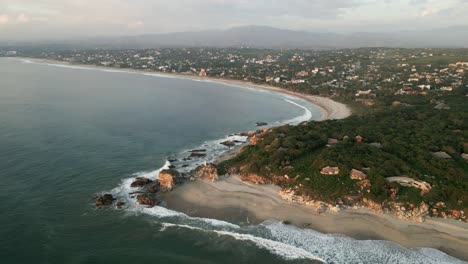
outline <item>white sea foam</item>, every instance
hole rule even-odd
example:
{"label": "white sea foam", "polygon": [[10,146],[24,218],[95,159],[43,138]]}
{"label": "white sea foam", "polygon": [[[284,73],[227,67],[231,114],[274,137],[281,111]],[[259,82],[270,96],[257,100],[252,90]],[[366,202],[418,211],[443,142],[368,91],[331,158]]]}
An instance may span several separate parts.
{"label": "white sea foam", "polygon": [[282,122],[288,124],[296,125],[305,121],[311,120],[313,116],[310,110],[304,106],[290,100],[286,99],[284,99],[284,101],[304,109],[304,114],[295,118]]}
{"label": "white sea foam", "polygon": [[325,260],[325,262],[338,263],[406,263],[410,264],[453,263],[464,263],[435,249],[418,249],[416,250],[404,248],[395,243],[387,241],[365,240],[357,240],[341,235],[325,234],[307,229],[301,229],[293,226],[285,225],[276,221],[268,221],[260,225],[266,228],[274,239],[283,243],[302,249],[315,255]]}
{"label": "white sea foam", "polygon": [[166,161],[162,167],[155,171],[141,172],[133,174],[134,177],[124,179],[119,186],[118,186],[109,192],[120,201],[126,202],[124,208],[127,213],[132,215],[145,214],[156,217],[160,219],[171,218],[176,218],[174,220],[212,228],[223,228],[236,229],[240,226],[219,220],[199,217],[191,217],[183,213],[168,209],[161,206],[157,206],[150,208],[138,204],[132,193],[140,190],[140,188],[135,188],[131,187],[131,183],[135,180],[135,177],[144,177],[154,181],[158,179],[159,173],[163,170],[168,169],[171,164],[170,162]]}
{"label": "white sea foam", "polygon": [[250,234],[241,233],[226,231],[214,230],[210,230],[192,226],[183,224],[162,223],[163,229],[162,227],[161,231],[165,231],[166,229],[171,227],[176,228],[183,228],[210,233],[214,233],[221,236],[228,236],[235,239],[235,240],[248,241],[253,243],[260,248],[267,249],[270,253],[275,254],[281,257],[289,260],[300,259],[306,259],[322,261],[323,263],[323,260],[312,254],[302,249],[286,244],[280,242],[257,236]]}
{"label": "white sea foam", "polygon": [[[261,248],[288,259],[300,259],[304,258],[336,263],[467,263],[449,256],[435,249],[421,248],[412,250],[404,248],[394,243],[383,241],[359,241],[345,236],[324,234],[311,230],[305,230],[285,225],[275,221],[268,221],[258,226],[254,226],[249,228],[259,234],[239,233],[241,228],[237,225],[222,221],[213,219],[194,217],[159,206],[149,208],[139,205],[130,193],[139,189],[130,187],[135,177],[145,177],[155,181],[161,170],[168,169],[171,164],[167,162],[158,170],[136,173],[130,178],[123,179],[120,185],[110,192],[121,201],[126,202],[125,211],[129,214],[146,214],[161,219],[170,220],[177,223],[163,223],[161,231],[171,227],[176,227],[214,233],[224,236],[229,236],[237,240],[250,241]],[[219,143],[224,141],[235,140],[245,142],[248,137],[234,136],[229,136],[222,139],[204,142],[199,148],[207,149],[207,156],[201,159],[189,161],[185,170],[190,171],[196,167],[197,162],[212,161],[229,149]],[[304,114],[289,120],[277,122],[283,124],[296,124],[312,119],[312,113],[304,106],[290,100],[296,100],[296,98],[286,95],[282,95],[285,101],[304,109]],[[25,59],[20,59],[24,63],[46,64],[50,66],[86,70],[95,70],[113,73],[127,73],[134,74],[138,72],[132,71],[103,69],[91,67],[46,63],[41,63]],[[138,73],[143,75],[164,78],[179,78],[193,80],[187,77],[173,76],[155,73]],[[223,84],[229,86],[251,89],[257,92],[271,92],[233,84]],[[177,157],[188,156],[187,150],[178,155]],[[217,83],[217,81],[205,80],[198,81]],[[268,231],[261,236],[263,229]]]}

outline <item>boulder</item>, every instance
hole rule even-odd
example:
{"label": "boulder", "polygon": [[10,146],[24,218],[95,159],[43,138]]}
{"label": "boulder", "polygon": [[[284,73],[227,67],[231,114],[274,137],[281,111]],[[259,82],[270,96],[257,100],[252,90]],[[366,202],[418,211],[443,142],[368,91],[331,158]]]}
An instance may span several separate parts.
{"label": "boulder", "polygon": [[179,173],[177,171],[173,170],[165,170],[161,171],[158,177],[158,182],[160,186],[163,191],[171,191],[175,184],[175,178],[178,177]]}
{"label": "boulder", "polygon": [[190,158],[195,158],[206,157],[206,153],[196,152],[192,152],[189,157]]}
{"label": "boulder", "polygon": [[321,204],[316,210],[318,214],[320,214],[324,213],[328,210],[328,206],[324,204]]}
{"label": "boulder", "polygon": [[100,207],[101,206],[107,206],[112,204],[114,200],[115,200],[111,194],[105,194],[103,195],[98,197],[96,201],[96,206]]}
{"label": "boulder", "polygon": [[254,136],[250,137],[249,141],[251,145],[255,145],[257,144],[259,139],[258,138],[256,135],[252,135]]}
{"label": "boulder", "polygon": [[468,154],[464,153],[462,153],[461,156],[463,159],[468,161]]}
{"label": "boulder", "polygon": [[194,175],[192,175],[196,178],[205,179],[209,180],[213,182],[218,180],[219,179],[218,170],[215,165],[210,164],[206,164],[206,165],[199,166],[194,172]]}
{"label": "boulder", "polygon": [[141,205],[146,205],[150,208],[160,204],[160,202],[151,198],[147,197],[143,195],[138,195],[137,198],[137,203]]}
{"label": "boulder", "polygon": [[363,180],[367,179],[367,175],[363,172],[355,169],[352,169],[350,173],[350,178],[352,179],[359,180]]}
{"label": "boulder", "polygon": [[239,176],[242,181],[246,181],[251,182],[257,184],[269,184],[270,182],[269,180],[265,178],[255,174],[243,174]]}
{"label": "boulder", "polygon": [[376,211],[380,211],[382,208],[383,207],[379,204],[369,199],[365,198],[363,198],[362,201],[365,206],[370,209]]}
{"label": "boulder", "polygon": [[153,182],[153,181],[150,180],[144,177],[137,177],[134,182],[131,183],[131,187],[143,187],[143,186]]}
{"label": "boulder", "polygon": [[256,125],[260,127],[261,126],[266,126],[269,124],[265,122],[257,122]]}
{"label": "boulder", "polygon": [[160,186],[161,185],[157,184],[155,185],[154,185],[147,189],[147,192],[150,193],[156,193],[160,190]]}
{"label": "boulder", "polygon": [[221,143],[219,143],[228,147],[232,147],[235,146],[235,142],[233,141],[225,141]]}

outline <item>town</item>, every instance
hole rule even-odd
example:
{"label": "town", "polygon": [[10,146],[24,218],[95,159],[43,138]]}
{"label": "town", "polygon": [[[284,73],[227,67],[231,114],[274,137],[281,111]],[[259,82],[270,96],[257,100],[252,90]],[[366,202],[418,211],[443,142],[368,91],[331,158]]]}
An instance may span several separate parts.
{"label": "town", "polygon": [[107,50],[96,49],[92,50],[75,50],[55,51],[36,49],[25,49],[20,51],[0,50],[0,56],[21,56],[55,60],[76,64],[81,64],[129,69],[133,69],[216,78],[223,78],[282,87],[300,92],[324,96],[328,96],[369,106],[375,105],[380,97],[384,97],[390,94],[399,95],[427,95],[431,93],[448,93],[463,86],[468,74],[468,49],[404,49],[370,48],[318,51],[288,50],[266,50],[243,48],[220,49],[216,48],[190,48],[184,49]]}

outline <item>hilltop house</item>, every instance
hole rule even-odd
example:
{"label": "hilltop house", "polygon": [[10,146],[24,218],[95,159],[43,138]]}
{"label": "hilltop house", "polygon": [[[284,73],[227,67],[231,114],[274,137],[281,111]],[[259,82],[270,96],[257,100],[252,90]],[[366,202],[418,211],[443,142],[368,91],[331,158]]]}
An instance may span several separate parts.
{"label": "hilltop house", "polygon": [[335,175],[339,174],[340,170],[339,167],[332,167],[328,166],[323,168],[322,167],[321,174],[326,175]]}

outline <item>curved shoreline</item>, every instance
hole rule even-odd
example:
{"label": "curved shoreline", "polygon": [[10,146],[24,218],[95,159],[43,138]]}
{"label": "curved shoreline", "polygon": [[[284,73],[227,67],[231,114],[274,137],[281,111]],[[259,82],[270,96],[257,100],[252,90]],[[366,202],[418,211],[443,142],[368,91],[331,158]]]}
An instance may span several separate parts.
{"label": "curved shoreline", "polygon": [[[431,219],[422,224],[399,220],[385,215],[381,215],[361,209],[346,210],[342,212],[319,214],[311,208],[303,205],[289,203],[280,197],[276,186],[267,185],[263,186],[242,182],[235,175],[216,183],[198,182],[186,184],[164,195],[168,208],[194,216],[207,217],[237,222],[259,223],[265,220],[274,219],[282,221],[289,221],[296,226],[309,228],[326,233],[338,233],[359,239],[372,239],[392,241],[409,248],[420,247],[426,247],[435,248],[462,259],[468,259],[468,253],[463,250],[468,247],[468,230],[466,225],[440,219]],[[243,88],[251,88],[281,93],[303,99],[317,106],[322,112],[321,120],[346,118],[351,115],[350,109],[345,105],[323,97],[306,95],[271,86],[255,84],[249,82],[214,78],[206,78],[181,74],[163,73],[142,70],[120,69],[82,64],[70,64],[66,62],[25,58],[40,63],[81,67],[91,69],[109,70],[114,72],[131,73],[177,78],[216,83]],[[225,155],[235,155],[240,148],[224,154]]]}
{"label": "curved shoreline", "polygon": [[163,195],[167,208],[195,217],[212,218],[238,224],[258,224],[267,220],[285,221],[298,227],[310,229],[329,234],[342,234],[358,240],[382,240],[394,242],[409,249],[422,248],[433,248],[460,259],[468,261],[468,252],[464,249],[468,248],[468,225],[450,220],[440,219],[428,219],[423,223],[419,223],[401,220],[384,214],[377,214],[367,209],[349,209],[336,213],[328,211],[324,213],[319,213],[312,207],[286,201],[278,195],[280,188],[273,185],[259,185],[241,181],[237,175],[223,177],[219,182],[197,181],[185,184]]}
{"label": "curved shoreline", "polygon": [[85,64],[74,64],[58,60],[43,59],[23,57],[14,57],[17,59],[34,63],[43,64],[51,66],[59,66],[80,67],[84,69],[97,69],[125,73],[135,73],[163,77],[168,77],[184,79],[195,81],[201,81],[215,83],[247,89],[254,89],[267,91],[295,97],[306,101],[317,107],[321,112],[321,117],[314,120],[321,121],[332,119],[343,119],[349,117],[352,113],[350,109],[347,105],[335,101],[329,98],[325,97],[304,94],[265,84],[256,84],[251,82],[210,77],[202,77],[178,73],[167,73],[148,70],[128,69],[122,69],[118,68]]}

